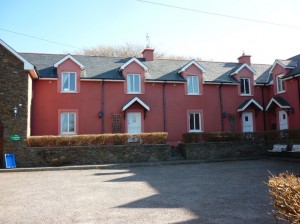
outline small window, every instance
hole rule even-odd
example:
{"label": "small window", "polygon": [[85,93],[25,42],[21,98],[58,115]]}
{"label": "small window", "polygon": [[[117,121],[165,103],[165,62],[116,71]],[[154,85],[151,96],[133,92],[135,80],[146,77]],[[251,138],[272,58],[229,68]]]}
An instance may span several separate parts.
{"label": "small window", "polygon": [[201,132],[201,114],[199,113],[189,113],[189,131],[192,132]]}
{"label": "small window", "polygon": [[285,90],[284,83],[282,79],[283,75],[280,75],[276,77],[277,88],[277,92],[280,93],[285,92]]}
{"label": "small window", "polygon": [[76,90],[76,73],[72,72],[65,72],[63,73],[62,74],[62,92],[75,92]]}
{"label": "small window", "polygon": [[128,93],[141,93],[141,89],[140,76],[139,74],[129,74],[127,78],[127,81]]}
{"label": "small window", "polygon": [[62,113],[61,114],[61,133],[64,134],[75,134],[76,131],[75,130],[76,125],[75,122],[76,114],[73,112],[64,112]]}
{"label": "small window", "polygon": [[241,87],[241,95],[249,95],[251,94],[250,89],[250,79],[248,78],[242,78],[240,79]]}
{"label": "small window", "polygon": [[188,94],[191,95],[198,95],[199,93],[199,80],[198,76],[187,76],[187,80]]}

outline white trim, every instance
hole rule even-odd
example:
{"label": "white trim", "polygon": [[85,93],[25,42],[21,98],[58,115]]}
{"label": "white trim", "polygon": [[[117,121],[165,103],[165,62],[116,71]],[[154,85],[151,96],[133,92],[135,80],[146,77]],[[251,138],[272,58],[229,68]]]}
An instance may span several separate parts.
{"label": "white trim", "polygon": [[256,75],[256,71],[251,67],[247,64],[245,62],[243,65],[239,67],[236,71],[230,74],[230,76],[232,76],[239,73],[244,67],[245,67],[251,71],[254,75]]}
{"label": "white trim", "polygon": [[43,81],[52,80],[50,81],[54,80],[58,80],[58,78],[41,78],[40,76],[39,80],[45,80]]}
{"label": "white trim", "polygon": [[286,66],[277,59],[276,59],[273,64],[270,70],[270,73],[273,73],[273,69],[275,68],[276,64],[277,64],[284,68],[288,69],[292,69],[295,67],[292,67]]}
{"label": "white trim", "polygon": [[236,110],[239,112],[243,111],[252,103],[254,103],[259,109],[263,111],[263,108],[258,102],[253,99],[251,99],[243,108]]}
{"label": "white trim", "polygon": [[[239,95],[244,96],[251,96],[251,84],[250,83],[251,79],[246,77],[241,77],[240,80],[240,92],[241,94]],[[241,90],[242,84],[242,80],[246,80],[247,78],[248,82],[249,93],[242,93]],[[246,90],[247,89],[245,85],[244,86],[244,90]],[[246,83],[244,82],[243,82],[244,84]]]}
{"label": "white trim", "polygon": [[225,83],[221,82],[223,83],[217,82],[219,83],[210,81],[204,81],[204,84],[221,85],[240,85],[240,83],[233,83],[223,82]]}
{"label": "white trim", "polygon": [[148,112],[150,109],[151,108],[147,105],[141,100],[137,97],[134,97],[133,99],[129,101],[126,105],[123,106],[122,111],[124,111],[130,107],[133,103],[137,102],[140,103]]}
{"label": "white trim", "polygon": [[[76,120],[76,112],[70,111],[71,112],[67,111],[63,111],[61,112],[60,113],[60,134],[63,135],[72,135],[77,133],[76,126],[77,125]],[[74,114],[74,131],[72,132],[66,131],[68,132],[63,132],[62,128],[63,130],[62,115],[64,114],[68,114],[68,122],[69,120],[69,116],[70,114]],[[68,124],[68,130],[69,128],[69,122]]]}
{"label": "white trim", "polygon": [[77,60],[70,54],[67,54],[66,56],[54,64],[55,69],[56,68],[62,63],[68,59],[70,59],[78,65],[80,66],[81,70],[85,70],[83,69],[85,68],[83,64],[82,64]]}
{"label": "white trim", "polygon": [[[67,72],[62,72],[61,75],[61,93],[77,93],[77,76],[76,72],[69,72],[65,71]],[[64,90],[63,87],[64,83],[63,82],[64,79],[63,78],[64,74],[68,75],[69,79],[69,81],[68,85],[70,89],[70,78],[71,74],[74,74],[75,76],[74,90]]]}
{"label": "white trim", "polygon": [[124,67],[126,67],[133,62],[135,62],[139,65],[146,71],[149,69],[141,62],[136,58],[134,57],[121,66],[119,70],[122,70],[126,68]]}
{"label": "white trim", "polygon": [[150,80],[145,80],[145,82],[150,83],[167,83],[178,84],[176,83],[180,84],[184,84],[187,82],[179,81],[160,81],[152,80],[154,81]]}
{"label": "white trim", "polygon": [[[285,84],[282,79],[281,77],[283,77],[283,74],[280,74],[275,76],[276,84],[276,93],[279,94],[286,92],[285,88]],[[281,84],[281,90],[279,90],[279,81]]]}
{"label": "white trim", "polygon": [[0,45],[1,45],[9,51],[20,60],[24,63],[24,70],[34,70],[34,66],[24,58],[12,48],[2,40],[0,38]]}
{"label": "white trim", "polygon": [[80,79],[80,81],[86,81],[93,82],[91,81],[102,82],[107,82],[105,81],[114,82],[125,82],[125,80],[121,80],[107,79],[89,79],[83,78],[85,79]]}
{"label": "white trim", "polygon": [[266,110],[267,112],[269,108],[273,102],[279,107],[283,109],[292,108],[289,106],[283,106],[278,103],[273,97],[268,104],[266,108]]}
{"label": "white trim", "polygon": [[203,72],[203,73],[206,72],[206,69],[203,67],[198,63],[194,60],[191,60],[188,64],[181,68],[178,72],[179,73],[183,72],[189,67],[193,64]]}

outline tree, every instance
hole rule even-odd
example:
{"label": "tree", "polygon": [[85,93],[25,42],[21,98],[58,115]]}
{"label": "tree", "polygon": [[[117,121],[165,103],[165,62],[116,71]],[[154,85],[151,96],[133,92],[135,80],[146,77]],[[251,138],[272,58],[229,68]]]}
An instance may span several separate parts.
{"label": "tree", "polygon": [[[142,57],[142,53],[145,48],[143,45],[125,42],[123,45],[111,46],[103,45],[99,45],[94,47],[86,48],[81,51],[76,53],[87,55],[100,56],[107,57],[126,57],[124,58],[131,57]],[[191,60],[189,59],[201,60],[199,57],[195,58],[183,56],[169,55],[165,54],[156,50],[154,52],[154,57],[157,58],[166,58],[176,60]]]}

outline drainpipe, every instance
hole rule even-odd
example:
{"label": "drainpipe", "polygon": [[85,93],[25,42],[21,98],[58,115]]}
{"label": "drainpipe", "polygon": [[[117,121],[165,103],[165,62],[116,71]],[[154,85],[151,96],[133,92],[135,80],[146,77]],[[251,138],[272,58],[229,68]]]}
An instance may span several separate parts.
{"label": "drainpipe", "polygon": [[221,89],[222,87],[222,83],[221,81],[219,88],[219,97],[220,105],[221,119],[221,128],[222,132],[224,131],[224,127],[223,114],[223,108],[222,97],[222,93]]}
{"label": "drainpipe", "polygon": [[[298,89],[298,93],[299,107],[299,112],[300,110],[300,78],[297,79]],[[295,76],[295,78],[296,78],[296,77]]]}
{"label": "drainpipe", "polygon": [[264,89],[265,85],[264,83],[261,89],[262,95],[262,99],[263,113],[263,117],[264,131],[266,131],[266,121],[265,112],[265,108],[264,93]]}
{"label": "drainpipe", "polygon": [[102,134],[106,133],[105,132],[104,119],[105,115],[104,117],[105,114],[104,109],[104,104],[105,106],[104,101],[105,100],[104,93],[104,80],[102,79],[101,94],[102,95],[101,98],[101,104],[102,112],[101,110],[102,116],[101,115],[102,129]]}
{"label": "drainpipe", "polygon": [[163,120],[164,132],[166,132],[166,97],[165,90],[166,82],[164,82],[163,85]]}

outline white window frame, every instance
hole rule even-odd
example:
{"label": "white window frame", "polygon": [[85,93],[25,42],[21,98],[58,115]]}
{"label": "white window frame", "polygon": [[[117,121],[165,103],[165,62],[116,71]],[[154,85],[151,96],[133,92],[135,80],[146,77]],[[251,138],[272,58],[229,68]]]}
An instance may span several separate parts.
{"label": "white window frame", "polygon": [[[127,77],[127,93],[132,94],[140,94],[141,92],[141,75],[139,74],[128,74]],[[140,89],[136,90],[135,87],[135,82],[138,81],[138,88]],[[134,78],[133,79],[133,82],[131,83],[130,77]],[[132,87],[131,85],[132,83]]]}
{"label": "white window frame", "polygon": [[[76,134],[76,113],[74,112],[61,112],[60,115],[60,130],[61,134]],[[69,130],[65,131],[63,129],[63,115],[64,115],[66,114],[68,115],[67,120],[68,124],[67,122],[67,129]],[[70,131],[70,116],[71,114],[74,115],[74,131]]]}
{"label": "white window frame", "polygon": [[[77,88],[77,77],[75,72],[62,72],[61,81],[61,91],[65,93],[71,93],[76,92]],[[74,90],[71,90],[71,83],[70,78],[71,80],[70,76],[73,75],[74,75],[75,78],[74,83]],[[68,88],[66,89],[64,89],[64,76],[68,76]]]}
{"label": "white window frame", "polygon": [[[188,75],[187,78],[187,94],[190,95],[199,95],[200,93],[199,77],[195,75]],[[191,87],[192,90],[190,92],[190,87]],[[191,86],[189,85],[193,85]]]}
{"label": "white window frame", "polygon": [[282,93],[286,91],[285,88],[284,81],[282,80],[283,74],[276,76],[276,83],[277,89],[277,93]]}
{"label": "white window frame", "polygon": [[[241,78],[240,81],[240,87],[241,95],[246,96],[252,95],[251,94],[251,89],[250,80],[251,82],[250,78]],[[246,85],[246,80],[248,80],[248,86],[249,92],[245,91],[247,90]],[[242,92],[242,86],[244,86],[244,92]]]}
{"label": "white window frame", "polygon": [[[202,113],[200,112],[189,112],[188,115],[188,120],[189,132],[202,132]],[[199,129],[195,128],[196,126],[196,121],[195,117],[196,115],[200,116],[198,117],[199,121]],[[191,116],[192,114],[194,118],[193,119],[193,124],[194,128],[192,130],[191,127]]]}

